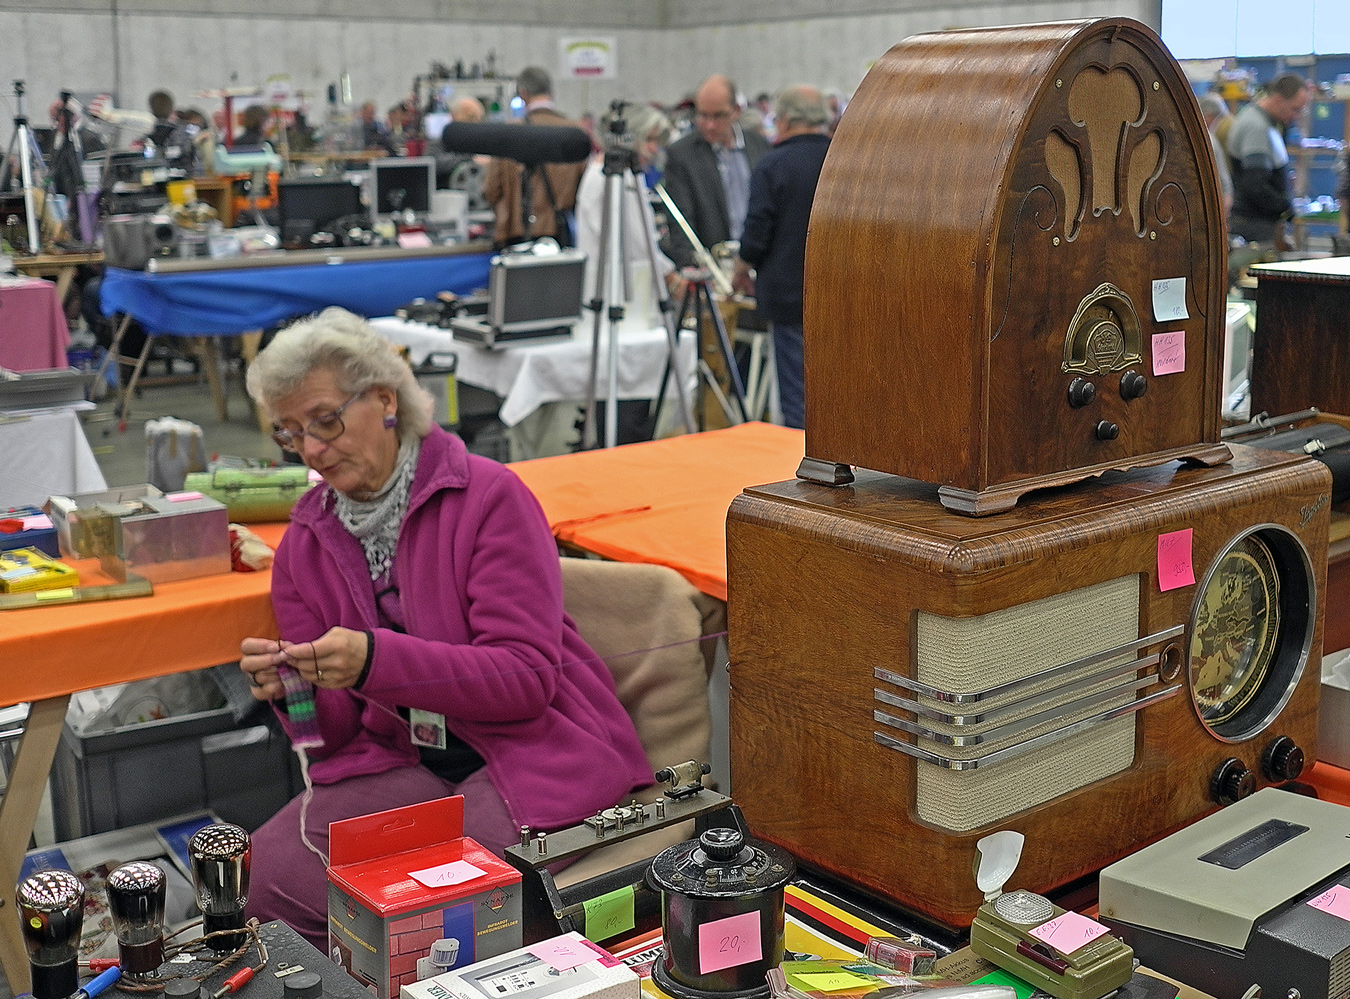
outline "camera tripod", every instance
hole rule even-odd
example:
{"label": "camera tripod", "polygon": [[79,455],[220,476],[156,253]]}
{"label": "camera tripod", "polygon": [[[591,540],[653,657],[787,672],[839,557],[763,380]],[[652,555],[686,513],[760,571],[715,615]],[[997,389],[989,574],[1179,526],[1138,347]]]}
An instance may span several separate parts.
{"label": "camera tripod", "polygon": [[650,277],[667,336],[667,362],[653,413],[659,414],[668,381],[673,372],[681,419],[687,433],[695,429],[678,357],[678,324],[673,322],[669,295],[658,264],[658,252],[636,178],[637,156],[626,140],[627,125],[622,115],[623,101],[610,105],[615,113],[606,142],[603,169],[605,187],[601,218],[600,249],[596,270],[595,295],[586,305],[594,312],[591,364],[582,445],[587,451],[597,446],[596,408],[601,331],[603,322],[608,319],[607,387],[605,421],[605,447],[613,447],[617,442],[618,396],[618,330],[625,317],[631,284],[623,245],[625,210],[635,211],[640,223],[650,268]]}
{"label": "camera tripod", "polygon": [[40,221],[35,205],[34,192],[34,166],[43,167],[43,158],[24,111],[23,102],[25,87],[23,80],[15,80],[13,84],[15,99],[14,131],[3,161],[0,165],[0,191],[9,190],[13,179],[11,165],[17,153],[20,167],[20,178],[24,200],[28,254],[38,254],[41,248]]}

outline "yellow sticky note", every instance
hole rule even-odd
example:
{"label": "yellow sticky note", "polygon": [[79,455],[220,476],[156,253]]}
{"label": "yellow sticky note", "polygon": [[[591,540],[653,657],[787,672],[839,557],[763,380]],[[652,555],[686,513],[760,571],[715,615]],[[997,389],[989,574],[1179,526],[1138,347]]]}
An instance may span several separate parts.
{"label": "yellow sticky note", "polygon": [[598,942],[635,928],[635,899],[633,886],[629,885],[609,893],[583,902],[585,913],[585,936],[593,942]]}
{"label": "yellow sticky note", "polygon": [[814,991],[829,992],[865,987],[874,984],[868,979],[842,971],[832,972],[796,975],[795,978],[809,989]]}
{"label": "yellow sticky note", "polygon": [[52,600],[73,598],[76,595],[74,589],[69,587],[39,591],[35,593],[36,599],[40,601],[48,601]]}

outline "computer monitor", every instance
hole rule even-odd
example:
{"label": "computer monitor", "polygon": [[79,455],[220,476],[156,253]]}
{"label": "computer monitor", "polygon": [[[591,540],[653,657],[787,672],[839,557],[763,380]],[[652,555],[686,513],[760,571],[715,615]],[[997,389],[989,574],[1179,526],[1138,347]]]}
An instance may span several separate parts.
{"label": "computer monitor", "polygon": [[435,158],[423,157],[382,159],[371,161],[370,168],[371,198],[370,203],[372,215],[377,218],[411,210],[416,214],[425,216],[431,209],[432,195],[435,189]]}
{"label": "computer monitor", "polygon": [[312,223],[312,231],[321,231],[338,219],[363,212],[360,187],[343,178],[283,179],[278,185],[279,214],[283,230],[288,223],[304,221]]}

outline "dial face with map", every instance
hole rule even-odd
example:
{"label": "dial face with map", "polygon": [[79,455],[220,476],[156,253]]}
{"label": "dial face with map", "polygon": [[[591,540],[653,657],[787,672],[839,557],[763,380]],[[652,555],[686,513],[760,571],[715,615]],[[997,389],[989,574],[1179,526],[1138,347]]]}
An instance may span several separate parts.
{"label": "dial face with map", "polygon": [[1202,719],[1209,727],[1222,726],[1251,704],[1271,677],[1272,667],[1281,632],[1281,579],[1272,551],[1257,534],[1249,534],[1230,547],[1221,557],[1205,581],[1195,603],[1190,640],[1190,664],[1192,692]]}

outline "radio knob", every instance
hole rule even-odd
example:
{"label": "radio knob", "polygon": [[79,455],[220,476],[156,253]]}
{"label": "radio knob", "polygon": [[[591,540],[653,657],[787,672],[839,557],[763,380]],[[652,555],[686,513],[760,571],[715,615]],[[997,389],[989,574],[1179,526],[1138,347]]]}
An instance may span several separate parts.
{"label": "radio knob", "polygon": [[1093,382],[1081,377],[1075,377],[1071,382],[1068,389],[1068,403],[1073,408],[1082,408],[1092,403],[1095,399],[1096,390]]}
{"label": "radio knob", "polygon": [[1146,394],[1148,387],[1147,379],[1141,374],[1133,370],[1128,370],[1121,377],[1119,387],[1122,398],[1127,401],[1141,397]]}
{"label": "radio knob", "polygon": [[1270,782],[1296,780],[1304,770],[1305,758],[1302,750],[1289,736],[1279,736],[1271,742],[1262,755],[1261,763],[1264,774]]}
{"label": "radio knob", "polygon": [[1095,434],[1098,439],[1102,441],[1109,441],[1117,439],[1119,435],[1119,427],[1117,424],[1104,420],[1097,423],[1095,430]]}
{"label": "radio knob", "polygon": [[1221,805],[1229,805],[1251,795],[1256,789],[1256,776],[1240,759],[1228,758],[1221,763],[1212,777],[1210,787],[1211,797]]}

